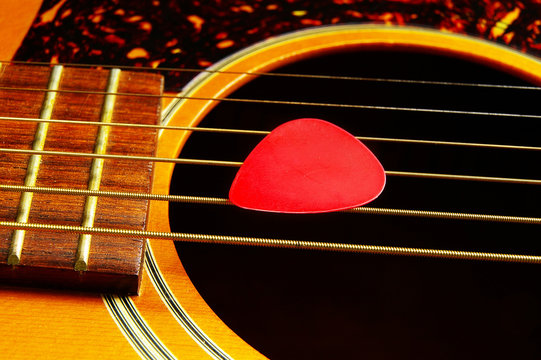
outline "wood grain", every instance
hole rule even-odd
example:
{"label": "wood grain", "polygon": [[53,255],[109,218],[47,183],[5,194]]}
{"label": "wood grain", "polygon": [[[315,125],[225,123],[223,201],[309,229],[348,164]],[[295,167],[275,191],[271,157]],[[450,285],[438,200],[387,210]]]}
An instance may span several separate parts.
{"label": "wood grain", "polygon": [[[13,268],[5,265],[12,231],[3,228],[0,232],[0,278],[12,283],[123,293],[137,293],[140,277],[144,244],[143,239],[99,235],[93,236],[88,271],[80,273],[73,270],[79,234],[39,231],[27,231],[20,265]],[[34,194],[28,222],[76,226],[81,225],[85,196]],[[60,156],[43,156],[36,186],[87,189],[91,159]],[[104,166],[101,190],[148,193],[150,189],[152,162],[107,159]],[[111,198],[99,198],[94,226],[143,230],[146,223],[148,200],[122,200]],[[50,124],[44,151],[93,153],[98,126],[68,124]],[[98,94],[59,92],[51,118],[99,122],[104,95]],[[156,130],[113,127],[110,132],[107,154],[145,156],[153,156],[155,149]],[[117,96],[113,118],[113,122],[156,124],[159,118],[160,99],[155,97]],[[0,95],[0,105],[6,116],[38,117],[45,91],[13,91],[4,90]],[[5,67],[0,81],[3,87],[46,88],[50,67],[10,65]],[[63,72],[60,90],[105,91],[109,71],[67,68]],[[119,87],[119,93],[145,93],[157,95],[161,93],[162,80],[160,75],[122,72]],[[0,132],[2,147],[31,149],[36,123],[21,123],[10,121]],[[2,156],[0,182],[8,184],[23,185],[29,155]],[[6,202],[0,213],[3,221],[15,221],[20,193],[4,193]]]}

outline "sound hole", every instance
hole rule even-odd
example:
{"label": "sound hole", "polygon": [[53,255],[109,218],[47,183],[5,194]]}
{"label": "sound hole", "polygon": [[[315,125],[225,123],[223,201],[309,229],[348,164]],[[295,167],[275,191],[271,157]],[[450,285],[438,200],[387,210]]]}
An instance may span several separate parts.
{"label": "sound hole", "polygon": [[[539,266],[532,265],[369,255],[364,255],[179,243],[177,249],[186,271],[207,303],[229,327],[263,354],[273,359],[300,359],[358,358],[383,359],[436,358],[440,359],[504,357],[537,358],[541,355],[539,339],[541,335],[541,292],[537,284]],[[257,213],[231,207],[171,204],[172,231],[418,247],[541,254],[536,226],[352,214],[292,215]],[[499,117],[277,105],[221,103],[204,121],[202,126],[269,130],[286,121],[306,116],[334,122],[355,135],[528,145],[540,145],[538,121]],[[235,93],[232,97],[482,111],[536,114],[539,92],[487,88],[393,84],[373,82],[260,77]],[[382,196],[369,206],[530,216],[541,217],[540,194],[537,186],[390,177]],[[374,51],[337,54],[312,59],[278,70],[282,72],[488,83],[523,84],[521,80],[475,63],[433,55],[415,53]],[[541,179],[538,155],[534,152],[373,142],[365,142],[388,170],[396,170]],[[226,197],[236,169],[182,165],[175,168],[171,193]],[[233,136],[194,133],[183,151],[182,157],[242,161],[262,137],[245,135]]]}

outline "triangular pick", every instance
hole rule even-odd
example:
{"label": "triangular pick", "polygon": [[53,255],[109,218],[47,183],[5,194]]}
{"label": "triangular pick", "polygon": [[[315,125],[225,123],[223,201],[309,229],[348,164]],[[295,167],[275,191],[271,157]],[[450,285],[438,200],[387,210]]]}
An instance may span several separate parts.
{"label": "triangular pick", "polygon": [[229,195],[231,202],[240,207],[255,210],[285,213],[311,213],[328,212],[360,206],[373,200],[381,193],[385,184],[385,173],[381,164],[367,147],[346,131],[326,121],[315,119],[299,119],[285,123],[274,130],[257,145],[244,162],[232,184]]}

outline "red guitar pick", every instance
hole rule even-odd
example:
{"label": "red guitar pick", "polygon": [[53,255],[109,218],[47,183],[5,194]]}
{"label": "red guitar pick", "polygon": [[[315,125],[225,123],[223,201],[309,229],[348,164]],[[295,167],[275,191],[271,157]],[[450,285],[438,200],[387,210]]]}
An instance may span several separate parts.
{"label": "red guitar pick", "polygon": [[315,119],[298,119],[286,123],[278,127],[262,140],[249,155],[238,172],[230,189],[229,198],[237,206],[248,209],[284,213],[311,213],[328,212],[360,206],[373,200],[381,193],[385,184],[385,173],[381,164],[367,147],[346,131],[326,121]]}

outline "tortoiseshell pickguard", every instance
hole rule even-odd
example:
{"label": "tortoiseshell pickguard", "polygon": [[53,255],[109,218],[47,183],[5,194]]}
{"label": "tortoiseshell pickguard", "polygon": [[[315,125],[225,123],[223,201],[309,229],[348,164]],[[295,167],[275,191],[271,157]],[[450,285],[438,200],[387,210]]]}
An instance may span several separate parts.
{"label": "tortoiseshell pickguard", "polygon": [[[524,1],[418,0],[334,0],[330,1],[280,0],[269,1],[219,0],[214,1],[152,0],[139,1],[123,0],[98,0],[88,1],[66,0],[45,0],[31,28],[16,55],[16,60],[187,68],[204,68],[238,50],[266,38],[298,29],[323,25],[353,23],[377,23],[424,26],[460,33],[465,33],[502,43],[537,56],[541,55],[541,0]],[[175,90],[182,86],[192,75],[184,73],[169,73],[166,85],[168,90]]]}

